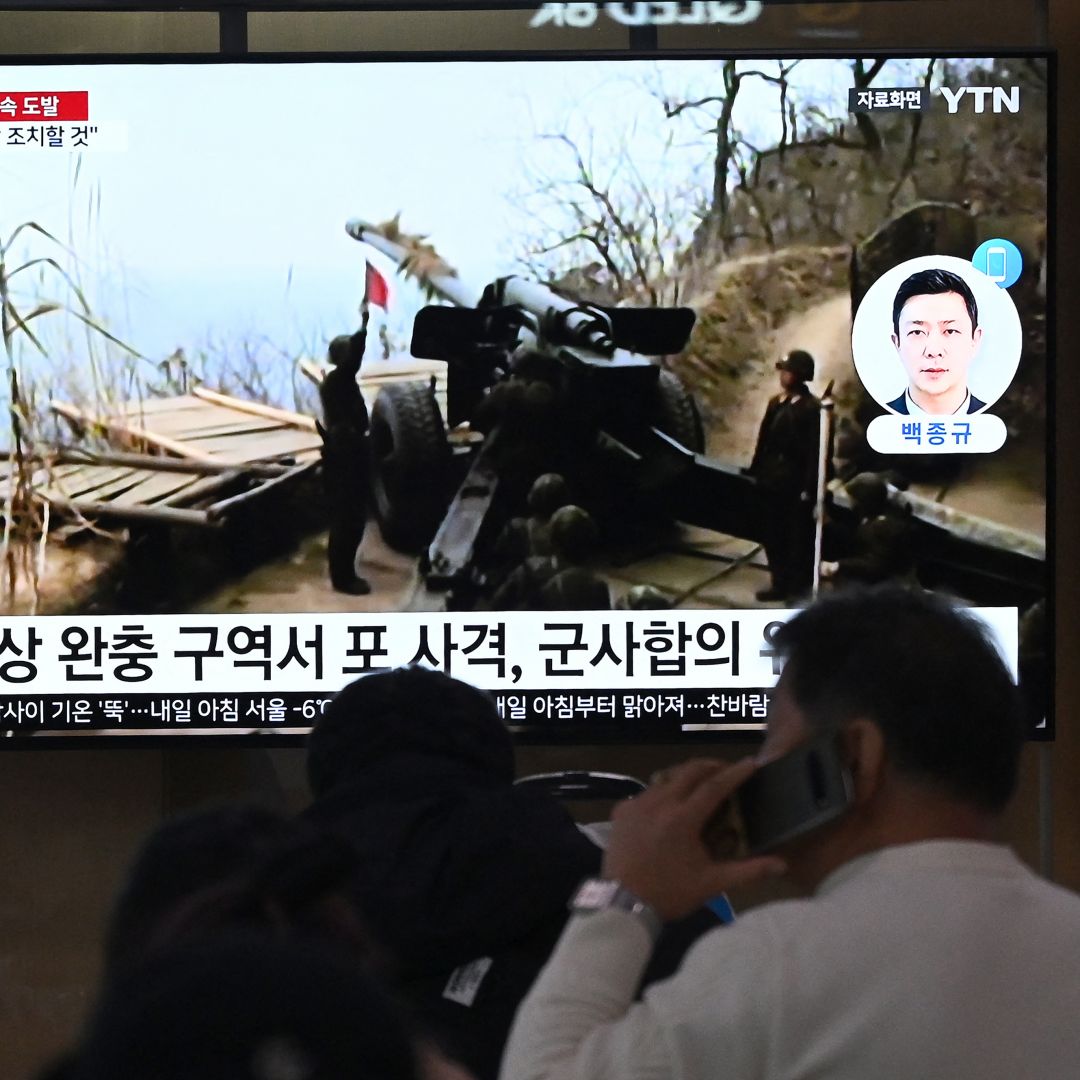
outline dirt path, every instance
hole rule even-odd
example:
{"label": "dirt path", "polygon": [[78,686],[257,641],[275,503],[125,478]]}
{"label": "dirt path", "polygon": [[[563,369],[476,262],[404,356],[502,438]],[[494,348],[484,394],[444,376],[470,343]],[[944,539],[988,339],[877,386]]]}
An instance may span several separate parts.
{"label": "dirt path", "polygon": [[365,596],[352,596],[334,591],[329,582],[326,551],[327,533],[306,538],[291,557],[266,564],[210,595],[195,610],[202,612],[232,613],[253,612],[377,612],[426,609],[414,606],[418,593],[422,593],[416,559],[393,551],[382,542],[376,525],[370,524],[366,531],[360,551],[359,570],[372,586],[372,592]]}
{"label": "dirt path", "polygon": [[808,350],[816,359],[816,375],[811,388],[820,393],[830,379],[836,380],[836,394],[850,393],[856,379],[851,356],[849,320],[851,303],[845,294],[839,294],[793,316],[772,334],[763,354],[769,358],[740,380],[740,409],[725,415],[725,427],[711,430],[708,435],[708,449],[712,455],[739,464],[748,464],[753,452],[761,419],[769,399],[780,389],[774,363],[789,351],[798,348]]}

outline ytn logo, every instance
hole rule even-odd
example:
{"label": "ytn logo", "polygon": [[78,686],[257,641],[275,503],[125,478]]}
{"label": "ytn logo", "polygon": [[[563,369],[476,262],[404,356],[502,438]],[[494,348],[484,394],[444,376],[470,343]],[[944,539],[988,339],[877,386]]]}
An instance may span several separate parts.
{"label": "ytn logo", "polygon": [[590,27],[596,23],[601,10],[612,20],[626,26],[696,25],[715,24],[741,25],[753,22],[761,15],[763,4],[758,0],[692,0],[686,3],[672,0],[597,3],[593,2],[545,3],[539,8],[530,21],[530,28],[548,24],[581,28]]}
{"label": "ytn logo", "polygon": [[991,112],[996,113],[1007,112],[1018,113],[1020,108],[1020,86],[1015,86],[1010,88],[981,86],[975,87],[962,87],[955,89],[942,86],[939,92],[945,98],[950,115],[959,113],[961,101],[966,97],[973,99],[973,112],[980,114],[986,112],[987,98],[991,99]]}

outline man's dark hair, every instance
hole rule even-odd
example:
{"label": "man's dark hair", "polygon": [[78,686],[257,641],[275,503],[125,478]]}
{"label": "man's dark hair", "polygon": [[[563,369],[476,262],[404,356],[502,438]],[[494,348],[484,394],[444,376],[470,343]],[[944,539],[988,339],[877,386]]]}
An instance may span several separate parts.
{"label": "man's dark hair", "polygon": [[899,337],[900,315],[905,304],[914,297],[922,295],[937,295],[949,293],[958,293],[963,300],[970,318],[972,335],[979,324],[978,308],[973,292],[969,286],[959,275],[943,269],[934,268],[917,272],[909,276],[900,286],[894,299],[892,315],[893,319],[894,333]]}
{"label": "man's dark hair", "polygon": [[804,610],[780,629],[773,640],[789,663],[784,682],[812,727],[828,729],[863,716],[883,730],[887,754],[897,770],[932,785],[952,797],[994,813],[1004,808],[1014,791],[1024,733],[1021,699],[1008,669],[981,621],[940,596],[890,586],[839,593]]}
{"label": "man's dark hair", "polygon": [[363,676],[344,688],[326,709],[307,738],[307,769],[309,786],[317,799],[342,783],[347,783],[380,759],[399,753],[451,759],[467,765],[486,777],[510,784],[514,777],[514,749],[509,731],[499,716],[493,699],[486,692],[436,671],[416,666]]}

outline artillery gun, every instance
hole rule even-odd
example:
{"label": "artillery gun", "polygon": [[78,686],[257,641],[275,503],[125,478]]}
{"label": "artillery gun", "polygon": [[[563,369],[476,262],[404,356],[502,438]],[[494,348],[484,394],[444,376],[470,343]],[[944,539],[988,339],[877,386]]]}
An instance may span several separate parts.
{"label": "artillery gun", "polygon": [[[541,284],[518,277],[501,277],[475,296],[429,246],[394,236],[362,221],[350,221],[346,231],[386,255],[444,305],[425,306],[415,318],[411,348],[413,356],[447,363],[446,416],[441,414],[431,385],[416,382],[387,386],[376,399],[371,418],[372,486],[376,511],[385,537],[393,547],[422,552],[429,587],[465,589],[480,546],[538,472],[561,472],[581,498],[621,511],[696,521],[679,481],[703,462],[704,436],[696,405],[678,377],[649,358],[682,351],[696,316],[689,308],[614,308],[578,303]],[[749,507],[752,482],[735,468],[714,464],[706,469],[712,487],[709,523],[717,528],[717,501]],[[472,437],[455,443],[447,432],[468,424]],[[727,531],[742,535],[747,526],[731,519]]]}
{"label": "artillery gun", "polygon": [[[383,536],[396,549],[419,554],[428,588],[449,592],[448,605],[467,605],[482,576],[484,551],[497,529],[522,505],[529,482],[542,472],[560,472],[583,503],[599,510],[610,537],[632,530],[635,522],[681,522],[757,542],[763,535],[756,481],[738,466],[704,457],[704,432],[694,399],[676,376],[653,359],[683,350],[696,320],[691,308],[614,308],[570,299],[537,282],[513,276],[496,279],[477,294],[420,238],[405,236],[396,228],[352,220],[345,226],[349,235],[383,253],[441,304],[426,306],[414,318],[412,356],[447,364],[445,410],[436,401],[435,380],[386,384],[374,402],[370,427],[372,493]],[[960,514],[934,514],[913,497],[893,489],[888,493],[921,523],[936,584],[987,602],[1027,604],[1043,592],[1045,552],[1037,543],[993,523]],[[854,528],[855,512],[839,485],[833,484],[825,532],[825,557]]]}

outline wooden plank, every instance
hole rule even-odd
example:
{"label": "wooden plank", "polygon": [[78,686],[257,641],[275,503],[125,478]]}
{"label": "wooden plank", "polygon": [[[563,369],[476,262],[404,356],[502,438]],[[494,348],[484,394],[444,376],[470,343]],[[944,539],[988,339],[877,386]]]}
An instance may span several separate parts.
{"label": "wooden plank", "polygon": [[297,430],[269,421],[260,421],[250,418],[252,422],[226,423],[204,428],[182,432],[180,435],[185,441],[197,444],[202,440],[219,436],[227,436],[237,434],[259,434],[267,432],[282,430]]}
{"label": "wooden plank", "polygon": [[213,460],[211,456],[167,437],[134,425],[127,425],[117,421],[107,422],[67,403],[53,402],[51,406],[52,410],[78,423],[91,426],[96,429],[103,428],[113,434],[137,441],[155,445],[179,456],[199,460]]}
{"label": "wooden plank", "polygon": [[117,478],[111,481],[84,492],[79,493],[76,497],[80,499],[90,498],[99,501],[109,501],[117,495],[130,489],[140,483],[142,476],[141,472],[133,471],[125,476]]}
{"label": "wooden plank", "polygon": [[122,416],[129,416],[136,414],[150,415],[161,412],[180,411],[186,409],[201,409],[205,407],[206,403],[196,396],[188,394],[169,397],[150,397],[123,402],[109,403],[111,411],[109,415]]}
{"label": "wooden plank", "polygon": [[46,495],[53,494],[68,498],[79,498],[93,495],[94,498],[103,498],[105,492],[119,485],[127,487],[139,481],[139,470],[103,466],[105,467],[84,467],[79,473],[54,480],[42,493]]}
{"label": "wooden plank", "polygon": [[304,431],[284,428],[274,432],[264,433],[256,436],[236,435],[200,441],[199,446],[203,451],[213,454],[216,460],[243,461],[255,461],[308,450],[317,451],[321,449],[321,441],[318,436]]}
{"label": "wooden plank", "polygon": [[76,474],[82,466],[77,464],[54,464],[50,466],[44,466],[33,474],[32,482],[36,486],[53,482],[55,479],[62,478]]}
{"label": "wooden plank", "polygon": [[314,420],[305,415],[254,402],[233,398],[199,386],[192,392],[197,396],[235,410],[267,418],[278,420],[291,426],[312,431],[316,430]]}
{"label": "wooden plank", "polygon": [[[163,472],[173,472],[193,475],[214,475],[234,468],[231,464],[196,462],[166,455],[146,455],[133,453],[84,451],[77,448],[61,448],[56,456],[58,461],[81,465],[115,464],[145,469],[152,473]],[[280,474],[286,466],[252,464],[248,469],[255,474],[271,478]]]}
{"label": "wooden plank", "polygon": [[[249,474],[244,471],[243,466],[239,466],[234,472],[222,474],[218,476],[201,478],[197,483],[177,494],[161,501],[160,505],[189,505],[193,502],[198,501],[205,503],[223,493],[246,478],[250,480]],[[271,480],[254,480],[255,486],[275,482]]]}
{"label": "wooden plank", "polygon": [[151,414],[140,417],[134,415],[128,418],[128,422],[136,423],[145,428],[170,437],[179,437],[182,432],[221,423],[223,419],[223,410],[211,407],[200,410],[186,410],[175,412]]}
{"label": "wooden plank", "polygon": [[367,378],[423,379],[425,381],[433,374],[438,378],[445,379],[448,367],[447,362],[434,360],[424,360],[408,357],[409,358],[382,360],[365,359],[361,365],[360,374],[361,381]]}
{"label": "wooden plank", "polygon": [[148,474],[135,486],[124,492],[118,494],[110,501],[117,505],[151,505],[175,495],[192,486],[200,477],[191,474],[169,473]]}
{"label": "wooden plank", "polygon": [[277,478],[265,481],[253,488],[217,503],[208,508],[208,513],[212,521],[222,519],[229,511],[242,503],[265,494],[275,487],[291,481],[309,470],[314,466],[314,461],[297,467]]}
{"label": "wooden plank", "polygon": [[69,466],[65,468],[57,468],[45,476],[40,483],[35,485],[39,490],[52,490],[57,494],[73,497],[79,492],[94,487],[97,483],[108,481],[116,470],[111,466]]}
{"label": "wooden plank", "polygon": [[150,521],[167,524],[203,527],[216,527],[220,525],[220,519],[212,518],[204,511],[165,507],[143,506],[123,506],[107,502],[101,503],[90,500],[69,500],[55,497],[48,500],[54,509],[80,513],[87,517],[117,518],[123,520]]}

